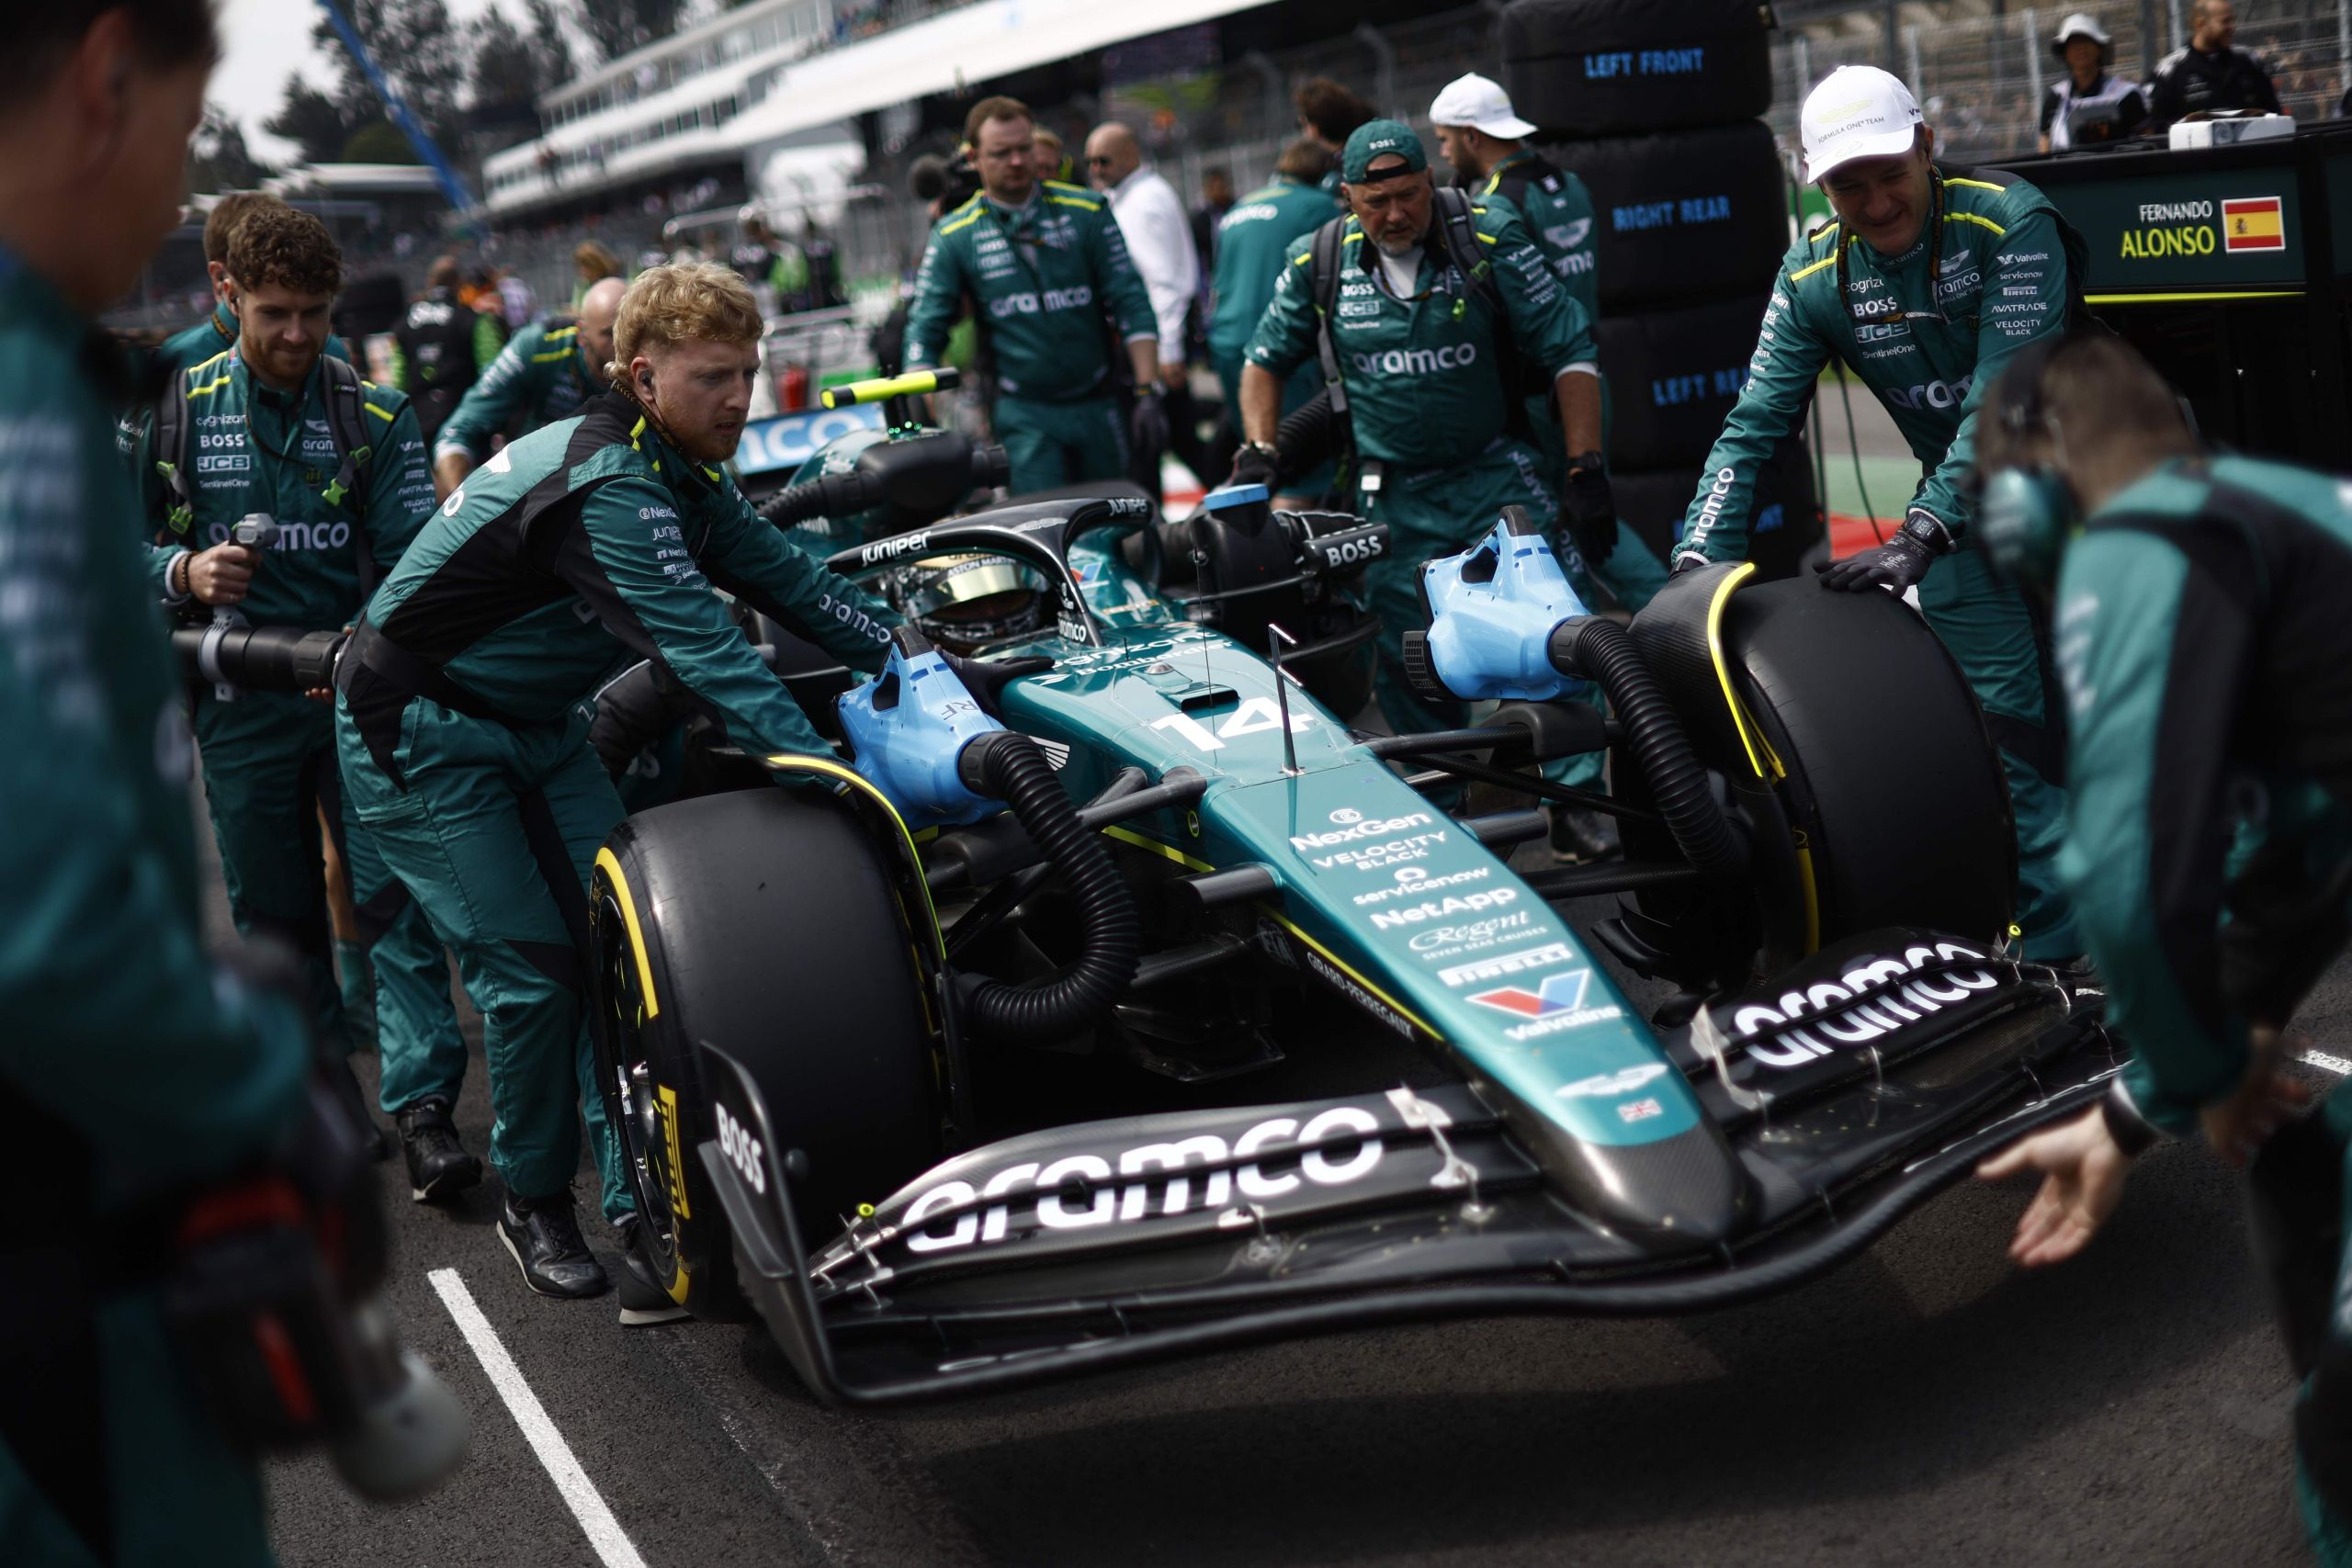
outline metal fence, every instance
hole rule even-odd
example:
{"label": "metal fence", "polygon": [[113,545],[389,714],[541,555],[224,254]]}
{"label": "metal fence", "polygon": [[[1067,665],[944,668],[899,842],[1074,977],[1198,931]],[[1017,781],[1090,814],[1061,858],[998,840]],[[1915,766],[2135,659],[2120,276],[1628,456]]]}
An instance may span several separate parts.
{"label": "metal fence", "polygon": [[[2187,42],[2187,0],[2062,2],[2054,5],[1996,7],[1994,14],[1920,23],[1915,7],[1904,7],[1890,32],[1887,8],[1875,6],[1811,19],[1785,30],[1774,45],[1775,100],[1768,119],[1786,145],[1795,145],[1797,112],[1806,90],[1835,66],[1859,62],[1887,67],[1905,78],[1955,162],[2011,157],[2035,150],[2041,93],[2065,72],[2052,47],[2060,22],[2078,10],[2092,15],[2112,37],[2111,71],[2144,84],[2161,57]],[[2334,118],[2352,76],[2352,0],[2240,0],[2235,46],[2263,59],[2286,109],[2301,120]]]}

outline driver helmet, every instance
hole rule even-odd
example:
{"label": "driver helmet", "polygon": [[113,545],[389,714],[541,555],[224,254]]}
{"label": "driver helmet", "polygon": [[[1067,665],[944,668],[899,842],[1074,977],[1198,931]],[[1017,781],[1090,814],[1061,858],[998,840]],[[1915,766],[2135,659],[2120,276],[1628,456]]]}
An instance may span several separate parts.
{"label": "driver helmet", "polygon": [[1043,579],[1037,571],[999,555],[981,553],[931,557],[893,567],[884,579],[885,597],[933,643],[959,655],[970,655],[986,644],[1038,632],[1046,621],[1046,599]]}

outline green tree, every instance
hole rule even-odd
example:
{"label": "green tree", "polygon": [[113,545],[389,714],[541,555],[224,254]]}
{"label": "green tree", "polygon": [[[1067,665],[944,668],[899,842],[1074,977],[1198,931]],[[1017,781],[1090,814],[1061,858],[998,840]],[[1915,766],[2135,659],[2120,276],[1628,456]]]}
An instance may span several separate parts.
{"label": "green tree", "polygon": [[600,61],[609,61],[675,31],[684,0],[579,0],[577,19],[598,53]]}
{"label": "green tree", "polygon": [[470,103],[476,111],[532,102],[541,94],[567,82],[572,74],[571,50],[549,0],[524,0],[530,31],[520,30],[495,0],[471,25],[469,36]]}
{"label": "green tree", "polygon": [[418,164],[421,160],[405,135],[387,118],[379,117],[360,126],[348,139],[340,151],[340,162],[398,164]]}
{"label": "green tree", "polygon": [[240,124],[223,107],[207,104],[201,122],[190,144],[188,180],[190,190],[205,192],[256,188],[273,171],[250,153]]}
{"label": "green tree", "polygon": [[263,124],[266,130],[298,144],[306,162],[322,163],[336,161],[362,116],[349,114],[342,103],[296,76],[289,75],[279,110]]}

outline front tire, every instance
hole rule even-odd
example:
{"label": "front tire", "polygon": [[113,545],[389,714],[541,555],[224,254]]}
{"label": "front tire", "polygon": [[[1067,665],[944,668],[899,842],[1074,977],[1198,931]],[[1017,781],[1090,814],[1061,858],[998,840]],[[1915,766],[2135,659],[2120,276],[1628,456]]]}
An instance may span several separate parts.
{"label": "front tire", "polygon": [[759,1086],[783,1151],[804,1156],[807,1175],[793,1186],[800,1224],[812,1247],[864,1202],[876,1202],[934,1161],[941,1147],[932,1033],[910,933],[881,857],[853,812],[831,799],[772,786],[675,803],[628,819],[599,853],[590,890],[596,964],[591,982],[599,1075],[610,1119],[622,1140],[640,1214],[639,1247],[659,1284],[696,1316],[729,1316],[739,1311],[729,1228],[695,1148],[715,1133],[699,1045],[718,1045],[743,1065]]}

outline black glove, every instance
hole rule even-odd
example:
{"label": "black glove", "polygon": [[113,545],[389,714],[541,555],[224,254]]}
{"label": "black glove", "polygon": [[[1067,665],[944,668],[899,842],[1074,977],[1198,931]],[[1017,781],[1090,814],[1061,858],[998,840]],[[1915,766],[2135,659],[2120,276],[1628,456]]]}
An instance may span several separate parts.
{"label": "black glove", "polygon": [[1615,547],[1618,523],[1611,488],[1599,454],[1593,452],[1574,459],[1564,488],[1562,501],[1566,529],[1588,568],[1598,569],[1608,562]]}
{"label": "black glove", "polygon": [[1227,484],[1230,486],[1263,485],[1271,491],[1277,488],[1279,478],[1279,462],[1273,451],[1261,444],[1246,444],[1238,450]]}
{"label": "black glove", "polygon": [[1139,389],[1130,411],[1130,435],[1132,449],[1138,453],[1163,454],[1169,449],[1170,428],[1159,394],[1155,389]]}
{"label": "black glove", "polygon": [[1943,523],[1924,509],[1913,508],[1897,534],[1885,545],[1818,568],[1823,588],[1857,592],[1871,588],[1885,588],[1898,594],[1917,584],[1936,558],[1951,552],[1955,544]]}
{"label": "black glove", "polygon": [[1714,564],[1702,553],[1694,552],[1678,553],[1671,556],[1668,564],[1668,574],[1669,578],[1710,565]]}

